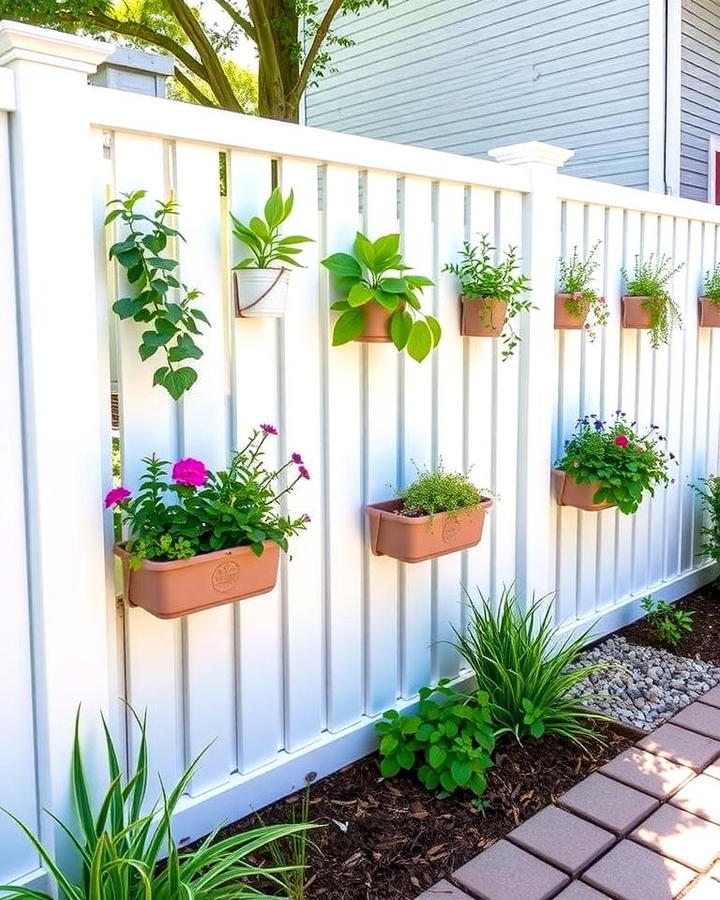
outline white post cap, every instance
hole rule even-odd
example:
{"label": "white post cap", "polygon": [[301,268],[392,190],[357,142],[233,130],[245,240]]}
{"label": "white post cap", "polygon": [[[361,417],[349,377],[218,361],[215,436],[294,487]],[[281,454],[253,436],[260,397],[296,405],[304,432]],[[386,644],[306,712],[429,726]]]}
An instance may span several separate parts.
{"label": "white post cap", "polygon": [[501,163],[516,165],[540,164],[557,168],[561,167],[574,155],[575,151],[538,141],[532,141],[495,148],[488,151],[489,156]]}
{"label": "white post cap", "polygon": [[17,60],[24,60],[94,74],[98,65],[114,52],[114,46],[108,43],[88,38],[8,20],[0,20],[0,67]]}

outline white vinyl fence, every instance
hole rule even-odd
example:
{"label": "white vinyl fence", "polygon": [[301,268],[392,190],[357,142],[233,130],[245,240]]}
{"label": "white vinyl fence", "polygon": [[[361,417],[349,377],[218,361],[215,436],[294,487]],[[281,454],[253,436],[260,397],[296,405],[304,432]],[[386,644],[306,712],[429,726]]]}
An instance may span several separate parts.
{"label": "white vinyl fence", "polygon": [[[688,482],[720,467],[720,333],[697,327],[696,301],[704,272],[719,257],[717,207],[559,175],[562,152],[542,145],[499,154],[511,162],[487,162],[88,86],[85,77],[108,52],[100,43],[4,22],[0,29],[0,467],[6,475],[0,514],[4,617],[0,638],[0,715],[7,731],[0,748],[0,801],[65,853],[41,806],[68,814],[68,752],[78,703],[91,762],[101,760],[96,710],[105,709],[118,739],[132,754],[133,735],[117,697],[148,713],[152,766],[170,784],[199,750],[211,743],[176,820],[177,835],[189,840],[342,765],[373,748],[372,718],[390,706],[412,702],[421,684],[462,673],[457,655],[444,640],[464,624],[463,586],[493,596],[513,580],[522,596],[555,592],[556,622],[568,631],[595,623],[598,636],[636,618],[645,593],[673,600],[712,579],[714,567],[697,556],[699,513]],[[278,426],[277,453],[302,452],[313,477],[293,494],[292,507],[312,517],[308,530],[294,541],[274,592],[175,621],[161,621],[116,601],[111,550],[113,528],[100,507],[110,481],[110,393],[118,385],[123,484],[135,487],[143,455],[192,455],[218,467],[255,424],[268,421]],[[138,326],[116,322],[108,310],[122,286],[107,260],[106,201],[142,187],[151,201],[174,195],[179,202],[181,279],[201,289],[208,318],[198,382],[178,405],[151,383],[153,367],[137,358]],[[438,283],[426,296],[445,332],[437,352],[420,366],[386,345],[329,346],[331,289],[319,259],[349,247],[358,228],[373,237],[399,230],[408,262]],[[680,461],[676,482],[631,517],[556,507],[550,491],[550,467],[580,414],[618,410],[661,428]],[[451,469],[466,469],[498,498],[482,542],[473,550],[410,566],[369,555],[362,510],[365,502],[386,499],[421,466],[441,460]],[[229,271],[235,253],[228,227],[228,209],[243,218],[258,211],[275,181],[297,198],[288,230],[314,237],[294,278],[284,320],[233,318]],[[538,309],[522,318],[522,348],[503,363],[497,341],[460,337],[457,283],[441,269],[477,233],[488,233],[497,246],[518,245]],[[651,351],[646,333],[620,329],[620,266],[655,250],[685,264],[672,283],[686,322],[667,348]],[[594,345],[580,332],[553,331],[553,301],[557,256],[590,247],[601,239],[597,283],[612,308],[611,322]],[[11,823],[0,818],[0,878],[42,885],[43,868]],[[226,195],[221,191],[220,154],[224,154]]]}

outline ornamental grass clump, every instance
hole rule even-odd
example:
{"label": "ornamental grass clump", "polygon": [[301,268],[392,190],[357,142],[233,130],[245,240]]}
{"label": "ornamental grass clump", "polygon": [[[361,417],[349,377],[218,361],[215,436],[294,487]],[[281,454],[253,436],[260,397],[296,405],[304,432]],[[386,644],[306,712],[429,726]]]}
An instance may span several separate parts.
{"label": "ornamental grass clump", "polygon": [[584,259],[579,256],[577,246],[574,246],[571,258],[559,260],[559,293],[570,295],[564,301],[565,308],[572,317],[580,320],[587,316],[584,327],[590,341],[595,341],[597,334],[596,329],[606,326],[609,316],[609,312],[605,297],[600,295],[591,285],[592,278],[599,265],[596,255],[600,242],[598,240]]}
{"label": "ornamental grass clump", "polygon": [[446,472],[441,463],[435,469],[418,469],[418,476],[400,495],[403,502],[402,514],[408,516],[429,516],[442,512],[455,513],[475,508],[482,504],[487,495],[474,485],[467,474],[463,473]]}
{"label": "ornamental grass clump", "polygon": [[669,466],[676,461],[674,454],[663,449],[667,439],[659,433],[659,426],[653,425],[645,432],[638,431],[636,422],[627,423],[627,415],[618,409],[610,422],[604,421],[594,414],[579,419],[574,434],[565,444],[563,455],[555,465],[578,483],[599,483],[599,487],[593,498],[594,503],[610,503],[626,514],[636,513],[646,491],[653,495],[656,486],[670,483]]}
{"label": "ornamental grass clump", "polygon": [[[66,900],[214,900],[272,900],[261,887],[263,881],[280,890],[289,866],[280,863],[265,868],[252,861],[257,851],[294,837],[313,826],[303,823],[260,827],[218,839],[219,825],[193,850],[179,850],[172,832],[172,817],[200,762],[201,752],[170,791],[160,781],[158,788],[159,799],[150,808],[146,802],[149,775],[145,719],[141,721],[132,713],[139,728],[138,752],[134,766],[127,776],[123,775],[119,755],[103,719],[109,784],[101,801],[93,806],[79,738],[79,714],[76,723],[71,766],[71,788],[77,821],[74,825],[55,820],[71,841],[76,858],[71,870],[81,872],[79,880],[62,869],[30,829],[9,813],[29,840],[46,868],[53,888]],[[14,885],[0,885],[5,900],[51,900],[57,894]]]}
{"label": "ornamental grass clump", "polygon": [[583,746],[598,737],[587,721],[605,719],[601,714],[580,706],[596,699],[592,695],[570,696],[573,689],[596,671],[602,670],[603,665],[568,667],[577,660],[589,638],[589,630],[576,637],[560,639],[552,620],[553,608],[545,597],[524,608],[511,588],[504,588],[496,609],[480,592],[477,603],[467,594],[469,619],[465,632],[455,631],[456,640],[452,643],[474,672],[478,688],[487,693],[489,713],[498,735],[512,735],[520,742],[528,738],[556,735]]}
{"label": "ornamental grass clump", "polygon": [[293,453],[290,459],[278,469],[266,466],[264,445],[269,436],[278,434],[274,426],[265,424],[254,430],[245,446],[234,453],[228,470],[210,471],[202,461],[190,457],[176,461],[168,475],[169,463],[154,456],[143,459],[146,469],[136,496],[122,486],[115,487],[106,495],[105,506],[117,508],[129,535],[126,545],[130,567],[138,569],[143,560],[172,561],[234,547],[249,545],[257,556],[263,555],[263,541],[272,540],[287,552],[288,538],[306,527],[308,516],[292,518],[281,512],[281,499],[292,491],[299,481],[311,477],[299,453]]}
{"label": "ornamental grass clump", "polygon": [[635,257],[634,271],[630,275],[624,267],[620,270],[626,283],[626,296],[642,298],[641,306],[649,314],[650,326],[650,342],[653,349],[669,342],[671,329],[676,325],[682,326],[682,318],[680,309],[668,290],[668,284],[671,279],[682,267],[682,263],[674,267],[671,257],[665,254],[658,257],[651,253],[646,260],[641,260],[639,256]]}

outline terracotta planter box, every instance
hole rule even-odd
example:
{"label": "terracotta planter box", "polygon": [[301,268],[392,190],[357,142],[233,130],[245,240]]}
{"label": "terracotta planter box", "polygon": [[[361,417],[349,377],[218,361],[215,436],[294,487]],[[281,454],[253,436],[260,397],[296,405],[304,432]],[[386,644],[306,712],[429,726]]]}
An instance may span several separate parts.
{"label": "terracotta planter box", "polygon": [[479,507],[455,514],[437,513],[432,516],[408,517],[397,513],[403,504],[403,500],[397,499],[365,506],[370,526],[371,551],[376,556],[386,555],[408,563],[419,562],[475,546],[481,540],[485,516],[493,502],[486,498]]}
{"label": "terracotta planter box", "polygon": [[196,556],[187,559],[167,562],[144,560],[139,569],[131,570],[128,564],[128,555],[123,544],[115,544],[115,553],[122,559],[125,600],[131,605],[140,607],[162,619],[175,618],[205,609],[268,592],[276,585],[279,560],[279,547],[274,541],[264,541],[264,553],[258,558],[247,545]]}
{"label": "terracotta planter box", "polygon": [[720,306],[716,304],[708,298],[703,296],[699,298],[699,323],[700,327],[713,328],[720,328]]}
{"label": "terracotta planter box", "polygon": [[644,308],[643,303],[650,298],[642,296],[622,296],[622,325],[624,328],[641,329],[650,329],[651,325],[650,314],[648,310]]}
{"label": "terracotta planter box", "polygon": [[578,330],[583,329],[586,321],[589,310],[589,303],[583,303],[583,310],[580,318],[574,316],[566,309],[566,302],[572,298],[571,294],[559,293],[555,295],[555,322],[554,327],[558,330]]}
{"label": "terracotta planter box", "polygon": [[461,334],[465,336],[500,337],[506,320],[507,302],[496,298],[473,298],[462,295],[461,299],[462,307]]}
{"label": "terracotta planter box", "polygon": [[580,484],[570,475],[563,470],[553,469],[553,479],[557,504],[561,506],[570,506],[589,511],[598,511],[611,508],[616,505],[608,502],[602,503],[595,503],[593,498],[601,486],[600,482],[584,483]]}

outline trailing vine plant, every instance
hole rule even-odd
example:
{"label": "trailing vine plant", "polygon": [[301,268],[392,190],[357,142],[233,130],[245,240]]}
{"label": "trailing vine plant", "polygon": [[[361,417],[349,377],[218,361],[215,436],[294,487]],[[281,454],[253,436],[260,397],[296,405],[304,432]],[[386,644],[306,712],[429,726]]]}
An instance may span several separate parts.
{"label": "trailing vine plant", "polygon": [[564,301],[565,310],[574,318],[581,319],[587,314],[587,318],[584,328],[590,341],[595,341],[597,334],[596,329],[606,326],[609,316],[609,312],[605,297],[599,295],[591,285],[592,277],[599,264],[596,255],[601,241],[598,240],[584,258],[579,257],[577,246],[573,247],[573,254],[567,259],[559,258],[559,293],[570,295]]}
{"label": "trailing vine plant", "polygon": [[182,365],[188,360],[197,360],[204,354],[193,338],[201,334],[198,323],[210,324],[204,313],[192,305],[202,292],[187,287],[173,274],[179,264],[169,253],[168,243],[172,238],[184,239],[181,233],[166,223],[168,219],[177,214],[178,205],[175,201],[159,202],[152,217],[137,211],[136,206],[146,195],[147,191],[140,190],[122,195],[109,203],[110,210],[105,219],[106,226],[119,219],[128,227],[126,237],[110,246],[109,256],[125,269],[132,293],[117,300],[112,308],[120,319],[129,319],[152,326],[142,334],[138,352],[144,362],[162,349],[166,362],[154,372],[153,385],[162,385],[176,402],[197,380],[197,373],[191,365]]}
{"label": "trailing vine plant", "polygon": [[635,263],[632,275],[623,267],[621,272],[626,284],[626,296],[642,297],[641,307],[648,312],[650,320],[650,344],[653,349],[658,349],[660,345],[669,343],[671,329],[676,325],[682,326],[682,315],[679,307],[668,291],[667,286],[670,280],[682,267],[683,263],[673,267],[671,257],[665,254],[660,255],[650,254],[646,260],[641,261],[639,256],[635,256]]}

